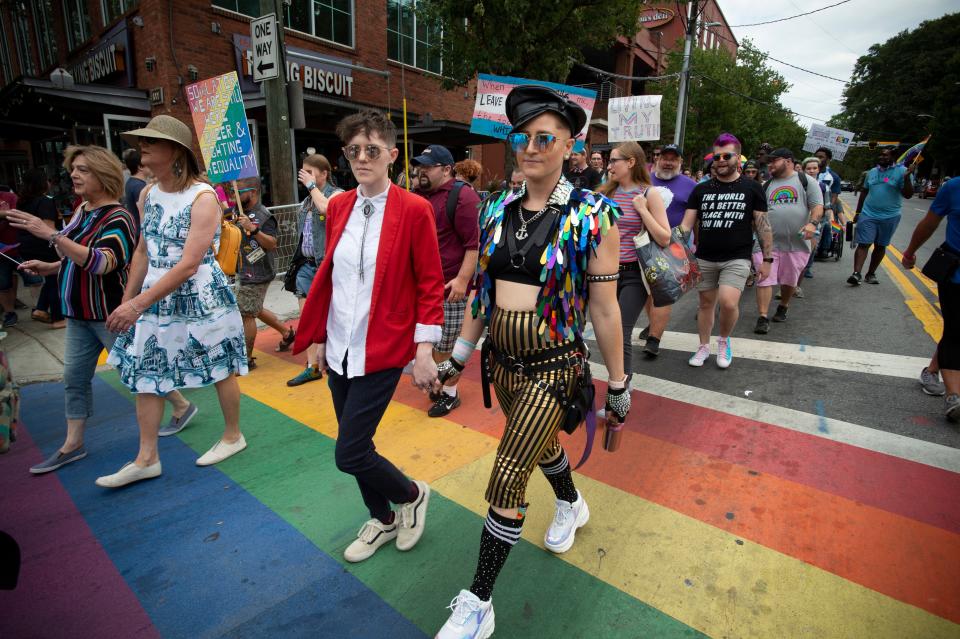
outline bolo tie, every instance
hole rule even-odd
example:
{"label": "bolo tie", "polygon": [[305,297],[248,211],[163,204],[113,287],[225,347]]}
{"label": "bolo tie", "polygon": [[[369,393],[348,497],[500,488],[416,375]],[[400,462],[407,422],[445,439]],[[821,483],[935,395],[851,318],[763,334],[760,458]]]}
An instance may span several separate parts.
{"label": "bolo tie", "polygon": [[370,218],[375,212],[375,208],[370,200],[366,198],[362,206],[362,213],[364,217],[364,225],[361,239],[360,256],[358,270],[360,281],[362,282],[364,278],[364,256],[365,240],[369,224]]}

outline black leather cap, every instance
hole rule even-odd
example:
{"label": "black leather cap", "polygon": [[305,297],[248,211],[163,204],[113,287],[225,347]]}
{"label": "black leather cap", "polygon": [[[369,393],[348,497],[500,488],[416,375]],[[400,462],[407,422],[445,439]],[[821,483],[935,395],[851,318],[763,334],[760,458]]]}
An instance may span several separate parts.
{"label": "black leather cap", "polygon": [[511,90],[506,99],[505,111],[514,132],[531,120],[548,111],[556,114],[570,126],[572,136],[578,134],[583,128],[586,123],[587,116],[583,108],[556,91],[547,87],[535,85],[520,85]]}

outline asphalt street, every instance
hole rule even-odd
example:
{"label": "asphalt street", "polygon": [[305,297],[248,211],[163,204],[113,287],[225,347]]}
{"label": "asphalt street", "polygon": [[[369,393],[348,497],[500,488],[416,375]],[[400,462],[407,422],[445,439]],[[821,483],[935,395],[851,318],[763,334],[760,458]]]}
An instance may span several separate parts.
{"label": "asphalt street", "polygon": [[[647,360],[641,350],[644,343],[635,341],[634,373],[737,397],[949,446],[960,449],[960,430],[943,419],[943,398],[924,395],[917,380],[925,359],[932,355],[936,342],[926,330],[926,325],[939,336],[936,322],[939,317],[935,294],[916,274],[905,271],[896,259],[888,259],[878,272],[879,285],[850,286],[845,281],[852,271],[853,252],[847,244],[839,262],[817,262],[813,268],[814,278],[803,281],[804,298],[792,301],[786,323],[773,323],[767,336],[752,333],[757,316],[755,288],[746,289],[741,301],[741,316],[733,335],[734,364],[727,370],[716,368],[714,356],[700,370],[686,364],[695,343],[697,294],[688,294],[675,307],[659,357]],[[925,215],[932,201],[915,198],[904,201],[902,218],[892,246],[902,253],[917,222]],[[801,364],[819,347],[841,349],[816,365]],[[946,223],[917,255],[920,266],[944,236]],[[853,194],[843,193],[843,201],[851,212],[857,203]],[[915,308],[927,310],[918,316],[907,303],[908,298]],[[646,326],[646,317],[642,315],[636,329]],[[642,400],[633,409],[643,411]],[[716,331],[711,346],[716,351]],[[643,380],[634,386],[643,390]],[[890,359],[882,354],[904,357]],[[846,361],[866,363],[844,365]]]}

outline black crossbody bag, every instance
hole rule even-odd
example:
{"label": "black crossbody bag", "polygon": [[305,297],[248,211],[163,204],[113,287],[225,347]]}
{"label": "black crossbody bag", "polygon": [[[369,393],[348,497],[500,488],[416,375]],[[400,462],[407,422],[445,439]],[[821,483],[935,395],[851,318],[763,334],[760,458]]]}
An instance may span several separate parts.
{"label": "black crossbody bag", "polygon": [[960,255],[945,243],[935,249],[931,257],[923,267],[921,272],[936,283],[941,284],[949,282],[960,265]]}

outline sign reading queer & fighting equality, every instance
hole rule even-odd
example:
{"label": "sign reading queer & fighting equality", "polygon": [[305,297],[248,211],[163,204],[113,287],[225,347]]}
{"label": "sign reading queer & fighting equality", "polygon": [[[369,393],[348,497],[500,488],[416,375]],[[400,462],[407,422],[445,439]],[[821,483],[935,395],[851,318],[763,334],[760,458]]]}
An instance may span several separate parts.
{"label": "sign reading queer & fighting equality", "polygon": [[818,124],[812,124],[802,147],[804,151],[815,152],[818,148],[823,147],[829,148],[833,154],[833,159],[837,161],[842,161],[854,138],[855,133]]}
{"label": "sign reading queer & fighting equality", "polygon": [[661,135],[660,114],[661,95],[643,95],[609,99],[608,111],[608,142],[644,141],[659,140]]}
{"label": "sign reading queer & fighting equality", "polygon": [[478,74],[477,92],[474,112],[470,132],[505,140],[512,129],[505,111],[506,97],[515,86],[530,84],[548,87],[556,90],[581,106],[587,114],[586,126],[576,135],[575,151],[582,151],[592,112],[596,99],[596,92],[588,89],[535,80],[485,74]]}
{"label": "sign reading queer & fighting equality", "polygon": [[226,74],[207,79],[187,86],[186,90],[195,128],[209,179],[213,184],[257,176],[259,172],[249,130],[237,73],[231,72]]}

